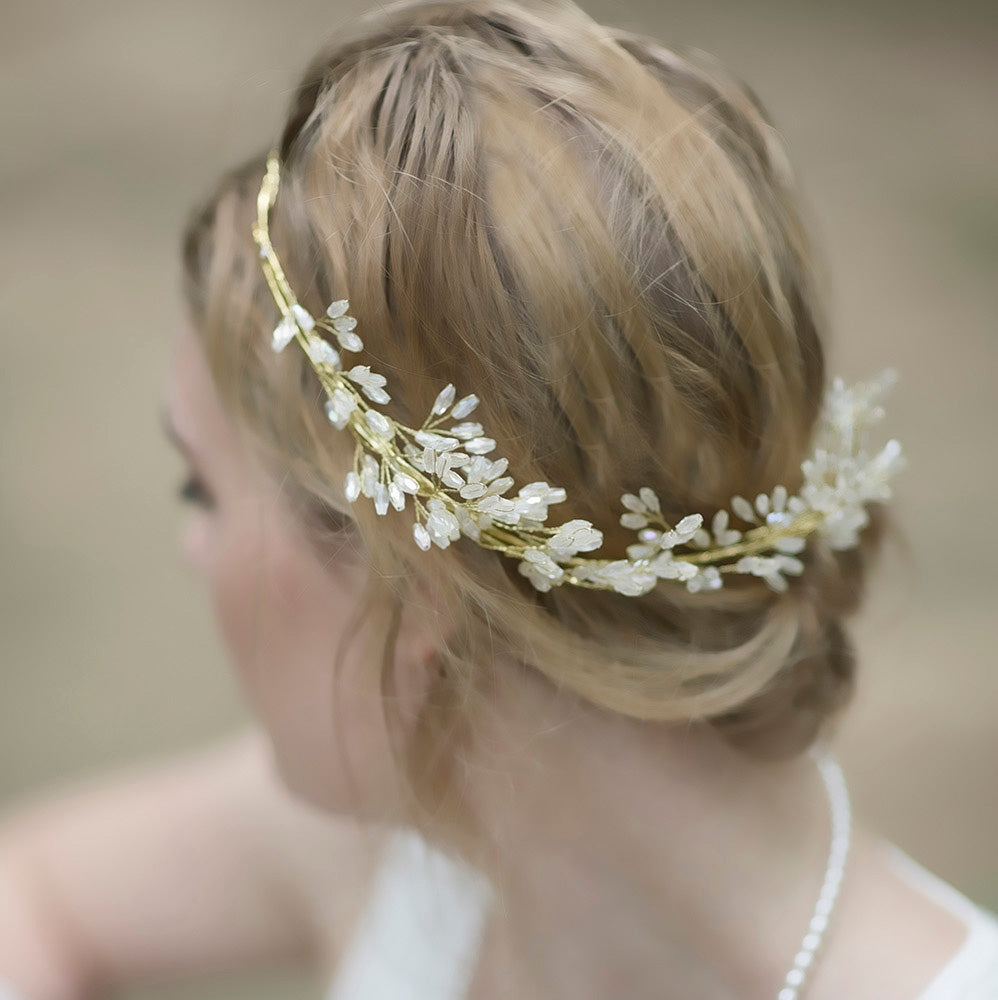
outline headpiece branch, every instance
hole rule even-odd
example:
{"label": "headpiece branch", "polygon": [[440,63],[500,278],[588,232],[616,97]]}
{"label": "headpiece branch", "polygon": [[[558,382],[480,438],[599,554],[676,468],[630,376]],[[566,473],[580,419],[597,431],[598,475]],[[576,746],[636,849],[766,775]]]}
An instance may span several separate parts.
{"label": "headpiece branch", "polygon": [[459,398],[453,384],[443,387],[420,428],[406,427],[375,407],[391,402],[385,377],[360,364],[347,367],[342,354],[359,354],[364,348],[346,299],[336,301],[317,319],[298,303],[271,243],[268,218],[279,188],[279,159],[272,151],[257,200],[257,221],[253,228],[262,268],[281,318],[272,336],[273,351],[282,352],[293,339],[299,342],[325,390],[328,420],[338,429],[350,431],[356,440],[354,463],[343,484],[346,497],[352,504],[362,495],[373,500],[378,515],[414,506],[413,541],[424,551],[435,545],[443,549],[464,535],[484,547],[518,560],[520,572],[541,592],[565,584],[638,596],[651,591],[661,579],[681,581],[691,592],[721,589],[725,573],[759,576],[777,592],[788,589],[787,577],[804,572],[800,556],[810,535],[820,535],[832,549],[853,548],[869,519],[865,505],[891,497],[890,479],[906,464],[896,439],[871,456],[867,450],[867,430],[883,417],[882,399],[897,377],[890,368],[869,382],[847,387],[836,378],[825,398],[811,453],[802,464],[803,486],[792,496],[782,484],[750,501],[737,495],[705,525],[703,515],[691,513],[673,525],[664,520],[658,495],[646,485],[622,496],[621,525],[638,533],[625,559],[601,559],[581,555],[601,548],[604,535],[589,521],[577,519],[549,526],[549,507],[567,500],[565,489],[542,482],[529,483],[510,496],[515,484],[505,458],[491,458],[498,445],[471,416],[480,401],[474,393]]}

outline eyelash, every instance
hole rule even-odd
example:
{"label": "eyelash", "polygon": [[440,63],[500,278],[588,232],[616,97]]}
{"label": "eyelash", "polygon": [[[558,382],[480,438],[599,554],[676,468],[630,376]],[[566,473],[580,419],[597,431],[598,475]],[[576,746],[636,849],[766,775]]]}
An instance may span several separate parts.
{"label": "eyelash", "polygon": [[178,496],[182,501],[192,503],[206,509],[212,509],[214,505],[214,500],[197,476],[192,474],[181,484],[178,490]]}

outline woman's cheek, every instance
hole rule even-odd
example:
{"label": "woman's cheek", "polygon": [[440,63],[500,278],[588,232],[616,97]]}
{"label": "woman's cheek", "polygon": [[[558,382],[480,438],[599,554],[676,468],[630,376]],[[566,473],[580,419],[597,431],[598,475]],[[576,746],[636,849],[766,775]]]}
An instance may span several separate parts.
{"label": "woman's cheek", "polygon": [[[393,808],[399,789],[384,719],[379,679],[382,636],[356,624],[355,615],[369,570],[344,552],[339,560],[320,557],[286,517],[262,501],[256,509],[227,510],[224,517],[213,523],[207,546],[208,575],[217,626],[252,713],[269,733],[278,768],[289,788],[299,796],[333,812],[380,816]],[[410,674],[411,643],[404,629],[399,642],[402,675],[397,680],[406,716],[415,709],[408,703],[420,700],[423,684]],[[351,639],[341,661],[336,658],[340,644]]]}
{"label": "woman's cheek", "polygon": [[180,541],[180,546],[183,559],[197,574],[203,577],[207,576],[210,564],[209,555],[210,531],[208,516],[205,512],[197,512],[188,517],[182,530]]}
{"label": "woman's cheek", "polygon": [[256,717],[265,725],[277,746],[306,745],[314,752],[328,724],[335,645],[341,634],[337,618],[342,605],[327,573],[313,561],[264,503],[236,511],[212,541],[210,580],[216,621],[232,663]]}
{"label": "woman's cheek", "polygon": [[237,519],[231,515],[226,519],[220,518],[215,526],[214,537],[205,540],[208,579],[216,622],[233,667],[240,677],[253,704],[257,705],[256,682],[260,669],[256,661],[260,659],[262,634],[260,618],[265,595],[260,578],[260,550],[259,537],[252,529],[252,519]]}

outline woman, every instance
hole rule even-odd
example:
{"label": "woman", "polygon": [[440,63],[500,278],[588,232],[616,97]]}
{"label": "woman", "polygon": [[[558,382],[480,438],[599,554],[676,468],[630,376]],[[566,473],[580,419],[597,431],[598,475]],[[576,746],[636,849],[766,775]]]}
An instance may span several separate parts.
{"label": "woman", "polygon": [[[279,776],[298,798],[381,831],[389,842],[379,871],[355,865],[365,841],[349,826],[336,847],[352,879],[337,912],[336,996],[515,997],[986,997],[998,990],[998,926],[852,822],[835,764],[809,752],[849,694],[855,657],[841,622],[854,611],[885,520],[880,504],[899,455],[890,445],[868,462],[832,448],[875,417],[876,384],[850,392],[827,386],[820,316],[785,153],[756,98],[716,66],[593,22],[570,3],[463,2],[394,4],[358,34],[319,54],[300,85],[276,153],[231,172],[192,221],[184,242],[190,325],[180,336],[167,396],[168,425],[193,465],[187,496],[198,503],[185,548],[209,583],[221,631],[270,743]],[[281,871],[281,835],[265,835],[265,872],[233,906],[232,955],[292,954],[318,939],[305,888],[321,878]],[[276,815],[239,788],[262,786],[258,744],[238,755],[233,814]],[[77,996],[114,964],[105,959],[35,993]],[[829,454],[860,469],[845,498],[821,493]],[[171,956],[213,947],[194,935]],[[229,870],[252,868],[248,851]]]}

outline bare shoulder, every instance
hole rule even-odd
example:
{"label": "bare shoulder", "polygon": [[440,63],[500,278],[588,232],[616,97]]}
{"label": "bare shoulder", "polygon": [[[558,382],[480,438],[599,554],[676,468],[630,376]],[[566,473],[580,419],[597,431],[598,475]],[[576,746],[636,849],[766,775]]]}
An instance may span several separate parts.
{"label": "bare shoulder", "polygon": [[[158,979],[197,976],[220,967],[236,968],[249,963],[306,959],[332,965],[351,936],[381,854],[384,834],[317,811],[296,799],[282,784],[263,733],[252,729],[215,744],[154,762],[141,761],[9,804],[0,818],[0,880],[17,889],[0,895],[9,906],[0,916],[0,965],[12,951],[10,924],[44,945],[21,978],[39,975],[59,964],[74,981],[88,982],[91,975],[124,986]],[[15,956],[24,965],[24,948]]]}
{"label": "bare shoulder", "polygon": [[856,836],[852,858],[834,921],[826,939],[826,948],[814,971],[810,995],[816,1000],[849,997],[859,1000],[889,997],[899,1000],[918,1000],[939,972],[952,960],[968,936],[968,927],[958,915],[903,876],[892,860],[886,844],[867,834]]}

